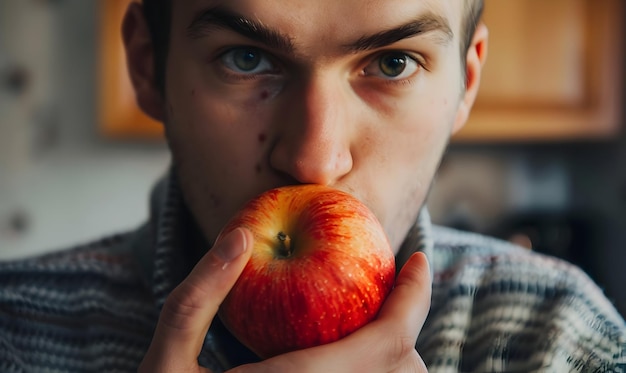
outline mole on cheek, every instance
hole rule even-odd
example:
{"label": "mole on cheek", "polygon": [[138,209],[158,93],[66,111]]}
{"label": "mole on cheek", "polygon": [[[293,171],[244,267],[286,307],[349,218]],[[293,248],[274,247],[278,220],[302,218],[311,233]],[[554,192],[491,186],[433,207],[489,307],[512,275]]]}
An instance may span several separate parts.
{"label": "mole on cheek", "polygon": [[267,99],[269,96],[269,92],[267,90],[263,90],[260,95],[260,98],[263,100]]}
{"label": "mole on cheek", "polygon": [[260,133],[258,136],[258,139],[259,143],[264,143],[266,140],[266,135],[264,133]]}
{"label": "mole on cheek", "polygon": [[262,169],[261,165],[260,164],[256,164],[255,169],[257,173],[261,173]]}

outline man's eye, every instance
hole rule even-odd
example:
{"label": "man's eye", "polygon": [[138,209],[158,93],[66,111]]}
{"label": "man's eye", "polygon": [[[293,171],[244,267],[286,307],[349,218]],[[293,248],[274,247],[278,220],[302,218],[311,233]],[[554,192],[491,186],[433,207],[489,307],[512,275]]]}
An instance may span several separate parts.
{"label": "man's eye", "polygon": [[273,71],[275,68],[273,64],[267,56],[263,52],[258,49],[249,47],[239,47],[231,49],[223,54],[220,58],[223,64],[228,68],[238,73],[247,74],[260,74]]}
{"label": "man's eye", "polygon": [[398,80],[405,79],[411,76],[419,69],[420,65],[415,59],[405,53],[399,52],[384,53],[371,62],[364,70],[365,75],[376,76],[391,80]]}

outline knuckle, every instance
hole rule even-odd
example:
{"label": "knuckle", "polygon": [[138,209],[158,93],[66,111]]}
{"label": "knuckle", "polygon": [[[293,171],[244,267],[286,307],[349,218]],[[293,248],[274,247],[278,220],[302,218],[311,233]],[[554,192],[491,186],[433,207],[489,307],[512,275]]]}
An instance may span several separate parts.
{"label": "knuckle", "polygon": [[392,370],[393,373],[427,373],[428,370],[424,362],[421,358],[417,351],[413,350],[413,351],[409,357],[403,361],[397,369]]}
{"label": "knuckle", "polygon": [[396,351],[398,355],[399,361],[409,356],[412,356],[415,352],[415,342],[414,338],[407,336],[403,336],[398,338],[396,342]]}
{"label": "knuckle", "polygon": [[198,288],[191,285],[183,283],[173,291],[167,298],[161,311],[161,322],[168,327],[180,331],[185,331],[193,328],[195,318],[202,312],[206,312],[202,306],[202,298],[205,293]]}
{"label": "knuckle", "polygon": [[415,341],[412,337],[405,335],[397,335],[390,339],[390,351],[388,357],[390,365],[396,366],[400,365],[409,358],[416,354],[415,345]]}

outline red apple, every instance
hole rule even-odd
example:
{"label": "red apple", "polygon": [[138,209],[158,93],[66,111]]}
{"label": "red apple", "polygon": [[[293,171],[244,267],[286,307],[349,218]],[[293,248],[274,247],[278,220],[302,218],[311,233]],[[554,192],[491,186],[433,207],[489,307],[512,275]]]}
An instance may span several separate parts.
{"label": "red apple", "polygon": [[395,278],[395,259],[387,238],[378,220],[366,206],[350,194],[321,185],[302,185],[278,188],[266,192],[249,202],[224,228],[223,234],[241,226],[252,230],[255,240],[252,255],[241,275],[220,308],[219,315],[225,326],[245,345],[261,357],[266,358],[291,351],[333,342],[350,334],[375,318],[382,304],[392,288]]}

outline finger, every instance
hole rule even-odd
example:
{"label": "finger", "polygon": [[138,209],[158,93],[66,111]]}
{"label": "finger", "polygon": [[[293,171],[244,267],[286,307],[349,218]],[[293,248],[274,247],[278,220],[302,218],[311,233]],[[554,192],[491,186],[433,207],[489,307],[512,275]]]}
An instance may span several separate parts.
{"label": "finger", "polygon": [[150,367],[145,371],[182,371],[193,368],[197,370],[197,359],[210,324],[215,316],[220,305],[236,281],[248,260],[252,250],[253,236],[249,230],[238,228],[218,240],[215,246],[199,261],[186,279],[168,296],[161,312],[152,342],[144,361],[143,367]]}
{"label": "finger", "polygon": [[293,352],[275,357],[256,364],[240,367],[232,372],[275,372],[362,371],[374,372],[379,371],[391,371],[406,367],[412,367],[419,371],[426,371],[423,362],[415,350],[415,343],[429,310],[432,285],[428,261],[424,253],[417,253],[412,255],[400,272],[394,289],[385,302],[376,320],[343,339],[336,342],[313,348]]}
{"label": "finger", "polygon": [[344,341],[351,344],[354,352],[361,356],[359,367],[371,371],[391,371],[402,364],[422,361],[415,349],[415,343],[427,316],[430,308],[432,285],[428,260],[424,253],[419,252],[412,255],[401,270],[396,280],[395,286],[383,305],[375,321],[347,337]]}
{"label": "finger", "polygon": [[[403,328],[417,338],[430,309],[431,296],[432,292],[432,282],[430,272],[430,267],[426,255],[420,251],[412,255],[401,270],[396,280],[395,287],[385,302],[378,315],[377,322],[387,324],[396,328]],[[408,323],[404,325],[397,325],[399,320],[403,320]]]}
{"label": "finger", "polygon": [[423,365],[415,349],[416,342],[430,309],[432,289],[432,279],[428,259],[424,253],[419,252],[412,255],[401,270],[397,278],[395,286],[382,308],[374,325],[382,331],[386,332],[383,337],[379,337],[380,346],[386,346],[387,349],[379,347],[380,354],[375,361],[382,367],[411,362]]}

